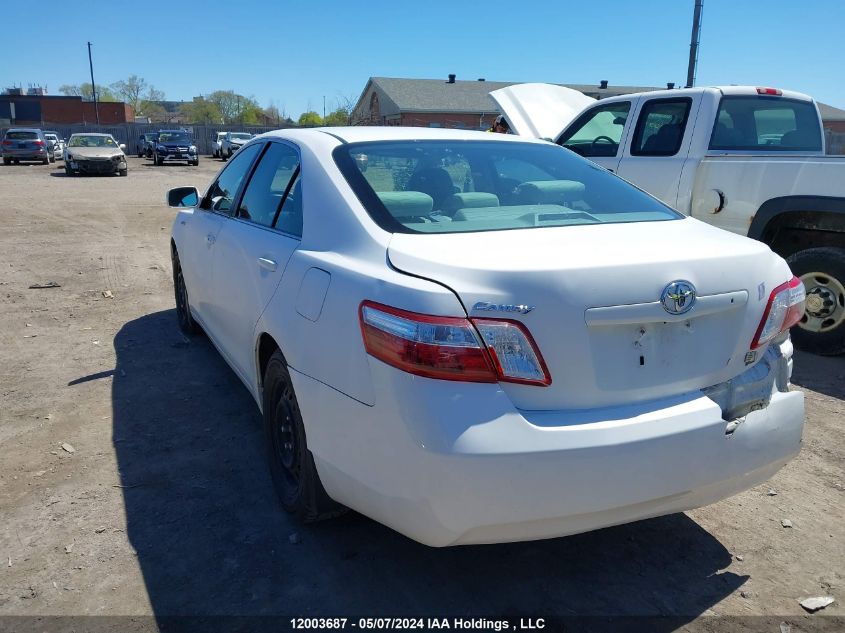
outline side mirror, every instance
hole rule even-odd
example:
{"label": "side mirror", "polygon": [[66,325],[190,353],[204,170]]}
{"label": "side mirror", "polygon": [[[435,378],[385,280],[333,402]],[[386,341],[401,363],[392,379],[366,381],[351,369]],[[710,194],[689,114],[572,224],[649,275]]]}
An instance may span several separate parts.
{"label": "side mirror", "polygon": [[168,191],[167,198],[167,205],[172,208],[195,207],[199,202],[199,197],[198,190],[194,187],[178,187]]}
{"label": "side mirror", "polygon": [[118,145],[120,149],[125,151],[126,147],[126,145],[122,143]]}

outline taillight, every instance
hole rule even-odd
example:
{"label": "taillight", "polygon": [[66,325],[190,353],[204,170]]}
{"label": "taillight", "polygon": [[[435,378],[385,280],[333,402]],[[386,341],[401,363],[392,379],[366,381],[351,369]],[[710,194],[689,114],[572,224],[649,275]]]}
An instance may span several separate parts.
{"label": "taillight", "polygon": [[3,140],[2,144],[5,145],[13,145],[13,141],[9,140]]}
{"label": "taillight", "polygon": [[771,96],[782,96],[782,92],[780,89],[772,88],[757,87],[756,90],[758,95]]}
{"label": "taillight", "polygon": [[474,319],[435,316],[415,313],[364,300],[359,308],[360,320],[366,352],[378,359],[405,372],[426,377],[447,380],[490,383],[501,381],[545,386],[552,383],[544,362],[530,335],[520,323],[508,320]]}
{"label": "taillight", "polygon": [[43,146],[45,145],[44,141],[40,140],[37,140],[34,142],[36,146]]}
{"label": "taillight", "polygon": [[805,290],[803,284],[799,278],[794,276],[791,280],[775,288],[771,293],[766,307],[751,346],[752,350],[763,346],[779,334],[786,331],[801,320],[805,311]]}

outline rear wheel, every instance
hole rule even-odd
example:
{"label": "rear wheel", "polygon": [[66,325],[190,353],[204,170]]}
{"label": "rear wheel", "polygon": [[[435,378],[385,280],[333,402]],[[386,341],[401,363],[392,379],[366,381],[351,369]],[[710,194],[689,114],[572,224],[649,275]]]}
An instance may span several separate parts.
{"label": "rear wheel", "polygon": [[797,348],[817,354],[831,356],[845,353],[845,249],[827,247],[802,250],[786,259],[794,274],[800,278],[804,284],[807,296],[804,318],[791,330],[791,336]]}
{"label": "rear wheel", "polygon": [[3,160],[4,165],[9,165],[12,163],[12,159],[7,157],[4,157]]}
{"label": "rear wheel", "polygon": [[41,161],[43,165],[47,165],[51,162],[49,157],[46,157]]}
{"label": "rear wheel", "polygon": [[74,171],[68,166],[66,164],[65,168],[65,172],[66,176],[72,176],[74,175]]}
{"label": "rear wheel", "polygon": [[271,357],[265,370],[263,395],[264,425],[272,478],[277,494],[284,509],[307,523],[343,514],[345,508],[330,498],[323,487],[316,470],[312,453],[308,448],[301,414],[286,363],[280,351],[276,350]]}

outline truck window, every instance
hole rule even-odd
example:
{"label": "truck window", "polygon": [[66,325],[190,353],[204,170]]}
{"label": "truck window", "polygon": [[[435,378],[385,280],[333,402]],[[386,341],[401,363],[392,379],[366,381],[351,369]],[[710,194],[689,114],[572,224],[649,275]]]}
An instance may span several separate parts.
{"label": "truck window", "polygon": [[821,151],[821,131],[815,106],[810,102],[777,97],[737,96],[724,96],[721,100],[709,147],[710,150],[781,151]]}
{"label": "truck window", "polygon": [[631,147],[631,154],[635,156],[672,156],[678,153],[681,146],[692,102],[690,98],[672,98],[668,99],[653,99],[645,103],[640,112]]}
{"label": "truck window", "polygon": [[559,144],[584,157],[612,157],[617,155],[625,124],[631,105],[630,101],[613,103],[596,107],[582,114],[570,127],[559,140]]}

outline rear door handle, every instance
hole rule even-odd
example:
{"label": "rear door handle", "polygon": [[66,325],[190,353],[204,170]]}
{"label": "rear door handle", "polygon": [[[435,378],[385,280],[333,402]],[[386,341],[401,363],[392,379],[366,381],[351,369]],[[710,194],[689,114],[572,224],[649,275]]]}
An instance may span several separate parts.
{"label": "rear door handle", "polygon": [[258,261],[259,266],[272,272],[277,270],[277,262],[273,260],[259,256]]}

